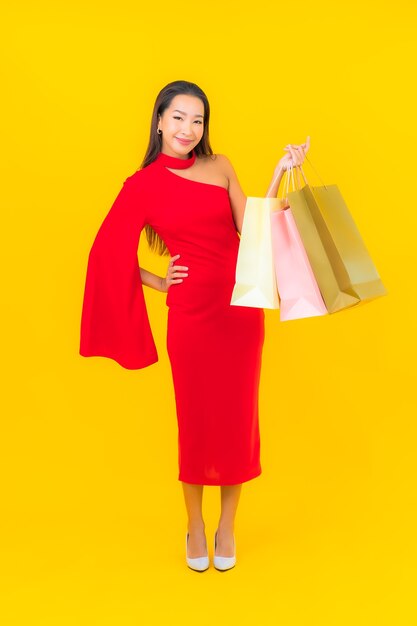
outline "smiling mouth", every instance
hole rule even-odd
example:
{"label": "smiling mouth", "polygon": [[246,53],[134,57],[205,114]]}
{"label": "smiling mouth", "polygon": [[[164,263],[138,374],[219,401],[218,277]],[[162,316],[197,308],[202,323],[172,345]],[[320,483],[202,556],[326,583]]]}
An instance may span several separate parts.
{"label": "smiling mouth", "polygon": [[190,143],[193,141],[191,140],[187,140],[176,137],[175,138],[182,143]]}

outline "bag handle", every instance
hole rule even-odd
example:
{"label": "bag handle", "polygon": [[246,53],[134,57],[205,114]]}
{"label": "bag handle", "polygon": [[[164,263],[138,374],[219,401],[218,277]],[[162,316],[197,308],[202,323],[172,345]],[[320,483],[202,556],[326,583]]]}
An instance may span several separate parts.
{"label": "bag handle", "polygon": [[[314,167],[312,163],[308,158],[307,155],[305,157],[307,162],[308,162],[314,171],[317,175],[324,188],[327,190],[327,188],[325,184],[321,178],[317,171]],[[310,186],[308,182],[303,169],[302,166],[297,166],[295,167],[299,168],[303,176],[305,183]]]}
{"label": "bag handle", "polygon": [[[284,172],[284,192],[281,198],[277,193],[278,206],[273,209],[275,211],[282,211],[289,208],[289,204],[287,199],[289,183],[291,177],[292,179],[293,186],[295,190],[294,177],[292,167]],[[271,186],[276,182],[277,176],[272,183]],[[281,169],[278,174],[279,175]],[[298,171],[297,174],[298,177]]]}
{"label": "bag handle", "polygon": [[[294,190],[300,189],[300,184],[299,173],[301,172],[303,178],[306,185],[311,186],[308,181],[302,166],[292,166],[292,165],[284,171],[284,199],[286,198],[289,192],[289,184],[290,176],[292,181]],[[317,175],[325,189],[328,190],[325,184],[311,162],[306,155],[306,159],[314,171]],[[281,173],[282,168],[281,167],[276,176],[273,180],[268,190],[267,195],[270,188],[274,186]],[[294,168],[296,171],[296,175],[298,187],[295,186],[294,177]]]}

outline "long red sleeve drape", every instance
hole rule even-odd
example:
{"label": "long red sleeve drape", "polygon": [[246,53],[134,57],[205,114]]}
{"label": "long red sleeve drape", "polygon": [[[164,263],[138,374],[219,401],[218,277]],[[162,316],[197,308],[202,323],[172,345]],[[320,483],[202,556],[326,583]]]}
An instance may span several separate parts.
{"label": "long red sleeve drape", "polygon": [[127,369],[138,369],[146,367],[159,360],[148,317],[137,256],[140,234],[146,222],[145,210],[146,204],[146,189],[141,183],[140,172],[125,179],[123,186],[99,229],[89,253],[81,320],[80,354],[85,357],[100,356],[111,358]]}

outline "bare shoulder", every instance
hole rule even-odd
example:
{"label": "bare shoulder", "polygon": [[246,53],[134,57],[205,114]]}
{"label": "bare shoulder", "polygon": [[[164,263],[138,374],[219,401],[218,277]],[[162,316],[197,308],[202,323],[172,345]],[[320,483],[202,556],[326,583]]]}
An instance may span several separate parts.
{"label": "bare shoulder", "polygon": [[228,189],[230,180],[225,155],[214,154],[212,155],[199,155],[194,165],[195,169],[194,177],[201,182],[204,182],[221,186]]}
{"label": "bare shoulder", "polygon": [[199,160],[202,166],[208,169],[209,167],[214,173],[215,171],[218,175],[222,175],[229,179],[230,179],[234,172],[233,167],[228,157],[223,154],[218,153],[211,155],[202,155],[198,157]]}

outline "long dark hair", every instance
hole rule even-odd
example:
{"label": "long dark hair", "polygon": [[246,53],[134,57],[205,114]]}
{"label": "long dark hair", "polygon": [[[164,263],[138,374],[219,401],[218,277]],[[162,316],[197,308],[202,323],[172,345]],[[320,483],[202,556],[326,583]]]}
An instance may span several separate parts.
{"label": "long dark hair", "polygon": [[[203,102],[204,108],[204,125],[203,134],[201,139],[194,149],[197,156],[205,155],[209,156],[213,155],[213,151],[210,145],[209,138],[209,128],[210,108],[208,100],[206,95],[200,87],[194,83],[187,81],[179,80],[167,84],[159,93],[156,99],[152,115],[149,144],[144,158],[139,168],[144,168],[150,164],[156,159],[162,148],[162,135],[157,133],[158,119],[169,106],[175,96],[184,94],[197,97]],[[150,249],[162,256],[169,256],[169,252],[164,242],[152,228],[148,223],[145,227],[146,236]]]}

